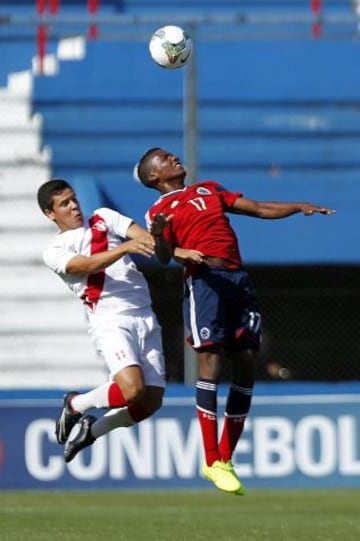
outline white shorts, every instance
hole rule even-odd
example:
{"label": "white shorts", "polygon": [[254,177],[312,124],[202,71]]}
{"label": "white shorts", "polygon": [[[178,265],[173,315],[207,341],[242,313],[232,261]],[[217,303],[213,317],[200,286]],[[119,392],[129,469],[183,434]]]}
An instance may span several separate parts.
{"label": "white shorts", "polygon": [[130,315],[113,315],[109,316],[103,315],[99,316],[91,315],[89,319],[89,334],[97,350],[104,358],[112,377],[126,367],[136,365],[141,367],[146,385],[165,387],[165,366],[162,343],[161,329],[156,317],[151,309],[143,309]]}

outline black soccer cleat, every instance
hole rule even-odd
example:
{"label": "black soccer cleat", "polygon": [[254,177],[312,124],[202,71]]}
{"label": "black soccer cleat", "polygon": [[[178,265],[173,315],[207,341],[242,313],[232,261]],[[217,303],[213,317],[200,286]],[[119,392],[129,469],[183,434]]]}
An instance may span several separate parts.
{"label": "black soccer cleat", "polygon": [[64,454],[65,462],[70,462],[76,456],[79,451],[88,446],[94,443],[95,439],[91,433],[91,426],[97,419],[95,416],[85,415],[78,421],[79,430],[75,437],[71,440],[68,440],[65,445]]}
{"label": "black soccer cleat", "polygon": [[59,417],[56,423],[56,427],[55,432],[58,443],[62,445],[66,442],[74,425],[79,421],[82,416],[81,413],[74,412],[70,405],[71,399],[79,393],[73,391],[64,395],[63,403],[63,407]]}

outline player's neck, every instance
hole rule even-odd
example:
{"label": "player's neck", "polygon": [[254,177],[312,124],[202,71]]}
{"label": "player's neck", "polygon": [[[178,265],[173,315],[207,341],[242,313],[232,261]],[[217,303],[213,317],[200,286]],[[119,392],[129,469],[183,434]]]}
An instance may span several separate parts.
{"label": "player's neck", "polygon": [[174,180],[170,183],[166,183],[158,187],[161,194],[165,194],[184,189],[184,184],[182,180],[178,182],[174,182]]}

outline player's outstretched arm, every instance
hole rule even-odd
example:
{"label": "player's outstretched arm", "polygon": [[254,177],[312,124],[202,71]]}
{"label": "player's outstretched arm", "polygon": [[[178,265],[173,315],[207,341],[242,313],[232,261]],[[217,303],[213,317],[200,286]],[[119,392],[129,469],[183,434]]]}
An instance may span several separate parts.
{"label": "player's outstretched arm", "polygon": [[230,212],[265,219],[278,219],[287,217],[296,214],[301,213],[306,216],[310,216],[316,213],[327,215],[334,214],[335,210],[325,207],[306,202],[262,202],[240,197],[235,202]]}
{"label": "player's outstretched arm", "polygon": [[301,206],[301,212],[306,216],[310,216],[316,213],[318,213],[326,215],[330,215],[336,213],[335,209],[331,209],[326,207],[317,206],[310,203],[302,203]]}

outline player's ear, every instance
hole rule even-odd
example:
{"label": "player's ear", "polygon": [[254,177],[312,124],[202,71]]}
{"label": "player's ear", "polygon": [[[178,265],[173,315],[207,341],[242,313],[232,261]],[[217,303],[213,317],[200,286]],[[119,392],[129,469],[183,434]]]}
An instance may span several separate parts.
{"label": "player's ear", "polygon": [[148,181],[151,183],[155,183],[159,178],[159,176],[157,172],[153,169],[149,171],[148,176]]}
{"label": "player's ear", "polygon": [[51,209],[45,209],[44,212],[45,216],[50,219],[50,220],[55,222],[55,214],[53,210]]}

